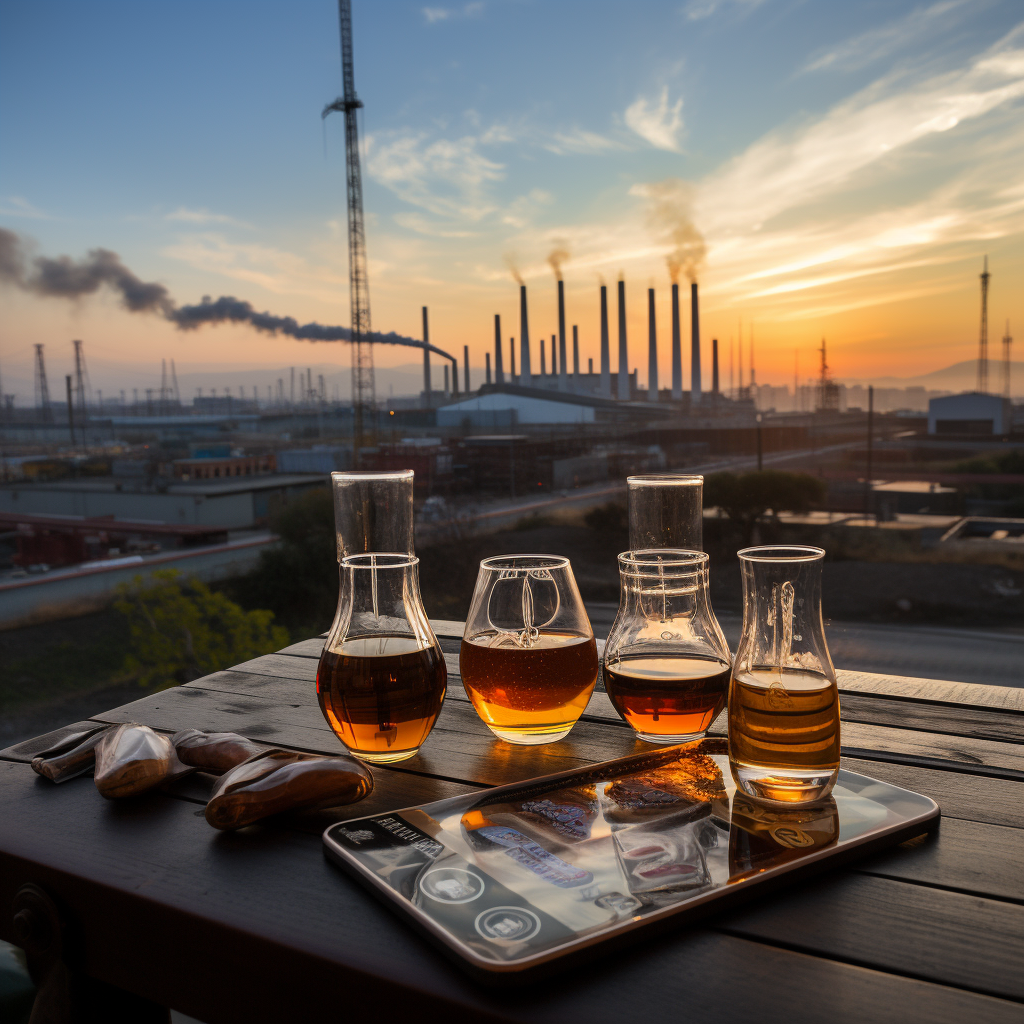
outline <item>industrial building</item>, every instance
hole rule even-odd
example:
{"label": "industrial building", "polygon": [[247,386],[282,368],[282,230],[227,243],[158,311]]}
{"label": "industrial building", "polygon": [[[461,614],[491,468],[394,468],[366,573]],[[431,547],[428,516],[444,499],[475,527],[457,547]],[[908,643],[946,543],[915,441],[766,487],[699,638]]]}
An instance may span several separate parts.
{"label": "industrial building", "polygon": [[1003,436],[1009,434],[1012,428],[1012,404],[1010,399],[999,395],[976,392],[969,392],[961,394],[945,396],[931,399],[928,406],[928,431],[929,435],[976,436]]}

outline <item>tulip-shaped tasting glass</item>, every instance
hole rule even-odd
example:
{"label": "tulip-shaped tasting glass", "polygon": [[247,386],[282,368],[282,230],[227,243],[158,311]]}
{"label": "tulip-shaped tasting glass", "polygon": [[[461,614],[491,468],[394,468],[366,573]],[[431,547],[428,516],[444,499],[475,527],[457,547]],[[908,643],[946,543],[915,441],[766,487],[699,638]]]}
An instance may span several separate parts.
{"label": "tulip-shaped tasting glass", "polygon": [[652,549],[684,549],[698,551],[702,549],[703,503],[703,475],[654,474],[627,477],[627,498],[629,529],[629,546],[632,551]]}
{"label": "tulip-shaped tasting glass", "polygon": [[821,575],[824,549],[804,546],[764,546],[739,550],[744,600],[742,636],[736,653],[729,698],[729,740],[731,769],[739,791],[755,798],[787,803],[819,801],[830,793],[838,773],[840,753],[839,697],[836,676],[825,639],[821,608]]}
{"label": "tulip-shaped tasting glass", "polygon": [[596,683],[599,667],[595,639],[567,558],[548,555],[508,555],[482,560],[460,651],[460,667],[464,686],[482,720],[497,737],[517,744],[543,744],[564,738],[584,711]]}
{"label": "tulip-shaped tasting glass", "polygon": [[317,673],[317,694],[322,712],[333,730],[353,755],[370,762],[394,762],[413,756],[430,732],[438,716],[446,690],[447,673],[444,659],[423,607],[418,582],[418,558],[402,553],[371,553],[344,557],[341,562],[341,588],[337,613],[321,656]]}
{"label": "tulip-shaped tasting glass", "polygon": [[334,501],[338,556],[339,563],[345,556],[370,552],[395,552],[414,553],[413,470],[401,470],[392,472],[335,472],[331,474]]}
{"label": "tulip-shaped tasting glass", "polygon": [[642,740],[659,744],[683,743],[701,738],[725,704],[730,676],[730,654],[724,635],[710,605],[708,593],[708,555],[699,551],[664,549],[630,551],[619,555],[620,607],[604,648],[604,686],[614,707]]}

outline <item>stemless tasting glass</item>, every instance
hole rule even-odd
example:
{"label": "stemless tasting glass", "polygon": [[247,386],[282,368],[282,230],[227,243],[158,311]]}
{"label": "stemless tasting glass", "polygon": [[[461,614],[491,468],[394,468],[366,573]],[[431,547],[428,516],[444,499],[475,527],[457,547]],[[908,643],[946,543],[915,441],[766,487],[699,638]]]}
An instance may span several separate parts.
{"label": "stemless tasting glass", "polygon": [[414,755],[431,730],[439,714],[446,689],[447,674],[444,658],[422,605],[418,579],[418,558],[402,553],[373,553],[347,556],[341,560],[341,589],[338,611],[319,662],[316,685],[320,707],[331,728],[352,754],[366,761],[382,763],[399,761]]}
{"label": "stemless tasting glass", "polygon": [[339,561],[346,556],[371,552],[414,552],[413,488],[414,470],[402,470],[391,472],[335,472],[331,474]]}
{"label": "stemless tasting glass", "polygon": [[739,790],[754,798],[784,803],[803,803],[822,799],[830,793],[838,773],[840,753],[840,719],[837,680],[825,639],[821,610],[821,572],[824,549],[805,546],[763,546],[739,550],[744,596],[743,632],[736,655],[729,697],[729,741],[731,770]]}
{"label": "stemless tasting glass", "polygon": [[482,560],[460,651],[461,678],[478,714],[495,735],[514,744],[543,744],[565,737],[584,711],[596,683],[599,668],[595,637],[582,603],[568,559],[549,555],[508,555]]}
{"label": "stemless tasting glass", "polygon": [[627,477],[627,496],[629,527],[629,546],[631,551],[655,549],[682,549],[698,551],[702,549],[703,509],[702,505],[703,475],[656,474]]}
{"label": "stemless tasting glass", "polygon": [[726,703],[730,672],[730,652],[719,624],[711,608],[708,595],[709,555],[698,551],[663,549],[624,552],[618,556],[621,585],[620,607],[608,637],[604,654],[604,676],[606,692],[617,711],[643,741],[659,744],[675,744],[700,739]]}

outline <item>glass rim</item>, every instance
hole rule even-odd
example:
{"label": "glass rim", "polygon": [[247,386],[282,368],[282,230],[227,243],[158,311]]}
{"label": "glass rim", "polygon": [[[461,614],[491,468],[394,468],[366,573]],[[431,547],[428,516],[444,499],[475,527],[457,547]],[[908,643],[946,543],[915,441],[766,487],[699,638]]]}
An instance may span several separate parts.
{"label": "glass rim", "polygon": [[[619,571],[621,576],[651,580],[678,579],[697,576],[707,571],[710,557],[706,552],[687,549],[639,549],[618,554]],[[646,555],[650,558],[636,557]],[[675,557],[664,558],[663,555]]]}
{"label": "glass rim", "polygon": [[[530,571],[540,569],[561,569],[570,567],[570,561],[566,556],[526,553],[524,554],[511,554],[491,556],[480,561],[480,569],[492,571],[497,570],[502,571],[513,570]],[[526,564],[519,565],[503,564],[519,560],[531,560],[536,560],[535,564],[530,565]]]}
{"label": "glass rim", "polygon": [[644,474],[627,476],[627,485],[646,486],[662,485],[677,486],[691,486],[702,485],[704,481],[704,476],[699,474],[695,475],[687,474],[667,473],[663,474]]}
{"label": "glass rim", "polygon": [[824,549],[816,546],[806,545],[761,545],[744,548],[737,551],[737,557],[743,561],[752,562],[789,564],[797,562],[812,562],[822,560],[826,553]]}
{"label": "glass rim", "polygon": [[331,471],[332,480],[361,480],[410,479],[414,477],[414,470],[410,469],[391,471],[365,470]]}
{"label": "glass rim", "polygon": [[[342,568],[363,569],[395,569],[406,568],[418,565],[420,559],[413,554],[398,552],[364,552],[343,556],[339,563]],[[388,559],[388,562],[380,562],[379,559]]]}

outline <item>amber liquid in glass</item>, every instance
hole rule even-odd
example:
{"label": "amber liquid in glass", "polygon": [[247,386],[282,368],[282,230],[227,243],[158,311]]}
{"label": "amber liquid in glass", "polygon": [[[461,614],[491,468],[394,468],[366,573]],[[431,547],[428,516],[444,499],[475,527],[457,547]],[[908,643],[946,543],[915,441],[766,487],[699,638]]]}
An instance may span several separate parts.
{"label": "amber liquid in glass", "polygon": [[669,656],[651,655],[625,658],[604,666],[605,687],[613,706],[643,740],[656,743],[684,742],[702,736],[726,703],[731,668],[726,661],[692,656]]}
{"label": "amber liquid in glass", "polygon": [[444,659],[439,649],[411,636],[378,636],[345,639],[339,650],[324,650],[317,672],[317,692],[321,710],[333,730],[353,755],[371,762],[393,762],[413,756],[430,731],[440,711],[446,688],[447,674]]}
{"label": "amber liquid in glass", "polygon": [[464,685],[477,712],[492,731],[501,738],[520,743],[545,743],[562,737],[568,733],[585,709],[597,680],[598,659],[595,638],[568,634],[540,632],[530,647],[518,647],[507,636],[488,633],[462,640],[460,666]]}
{"label": "amber liquid in glass", "polygon": [[799,800],[816,799],[814,793],[839,766],[840,748],[839,704],[837,689],[827,678],[814,673],[796,670],[756,669],[733,678],[729,724],[730,758],[741,771],[746,769],[758,775],[758,795],[777,800]]}

